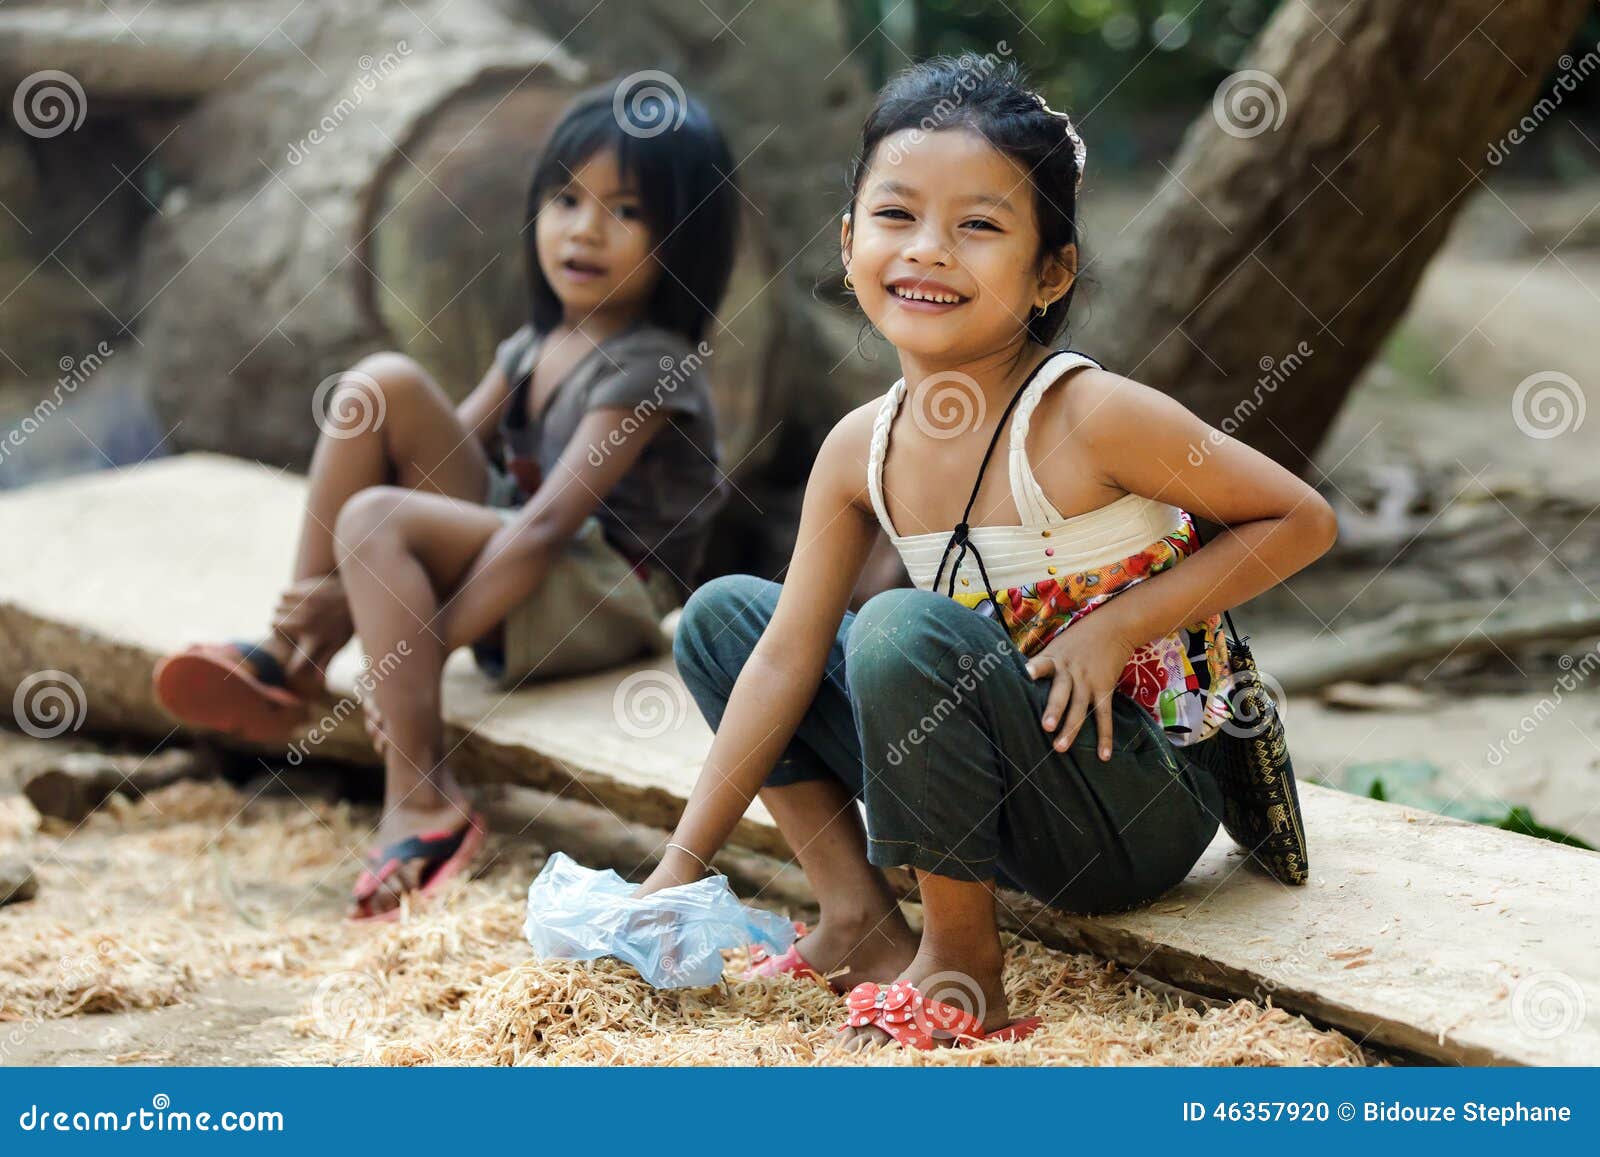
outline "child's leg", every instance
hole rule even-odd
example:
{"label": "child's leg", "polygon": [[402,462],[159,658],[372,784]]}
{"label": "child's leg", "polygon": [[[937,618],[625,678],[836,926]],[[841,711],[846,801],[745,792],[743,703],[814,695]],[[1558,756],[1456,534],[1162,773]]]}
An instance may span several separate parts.
{"label": "child's leg", "polygon": [[[862,738],[870,862],[880,866],[907,865],[920,873],[925,931],[917,955],[902,975],[930,996],[975,1012],[991,1031],[1007,1022],[993,884],[1000,872],[1042,902],[1073,911],[1106,911],[1146,903],[1183,878],[1216,831],[1222,798],[1214,780],[1193,762],[1179,757],[1151,718],[1124,695],[1114,698],[1113,757],[1099,761],[1092,719],[1063,753],[1039,724],[1050,685],[1027,677],[1026,662],[998,623],[929,591],[895,590],[873,597],[856,616],[846,647],[849,688]],[[857,1035],[882,1038],[875,1028]]]}
{"label": "child's leg", "polygon": [[[822,916],[816,928],[800,942],[800,953],[816,968],[844,983],[892,978],[911,957],[916,942],[881,871],[869,864],[857,801],[861,784],[861,750],[844,685],[843,640],[854,615],[845,615],[816,698],[760,796],[788,841],[818,898]],[[685,604],[674,640],[674,660],[683,679],[711,728],[718,728],[735,679],[771,617],[781,588],[777,583],[747,575],[727,575],[700,586]]]}
{"label": "child's leg", "polygon": [[[311,462],[307,501],[292,573],[294,582],[335,574],[334,528],[339,512],[356,492],[385,483],[481,503],[488,487],[488,464],[482,445],[460,424],[450,399],[419,363],[399,353],[381,353],[364,358],[345,374],[333,394]],[[325,667],[354,631],[346,597],[326,600],[327,610],[307,632],[290,638],[275,628],[264,645],[286,666],[292,687],[307,693],[320,689]]]}
{"label": "child's leg", "polygon": [[[382,717],[389,744],[385,756],[385,807],[377,841],[380,847],[428,831],[459,828],[469,816],[465,794],[451,772],[444,746],[440,683],[447,652],[435,629],[435,615],[503,521],[491,510],[443,497],[375,486],[345,504],[335,525],[336,560],[348,591],[357,631],[370,662],[370,692]],[[418,884],[423,862],[407,863],[372,907],[375,911],[397,904],[399,893]]]}
{"label": "child's leg", "polygon": [[821,918],[799,945],[805,960],[842,987],[866,980],[886,981],[898,976],[915,952],[917,938],[904,920],[896,895],[882,872],[867,860],[866,840],[856,795],[832,776],[763,789],[761,801],[785,835],[820,902]]}

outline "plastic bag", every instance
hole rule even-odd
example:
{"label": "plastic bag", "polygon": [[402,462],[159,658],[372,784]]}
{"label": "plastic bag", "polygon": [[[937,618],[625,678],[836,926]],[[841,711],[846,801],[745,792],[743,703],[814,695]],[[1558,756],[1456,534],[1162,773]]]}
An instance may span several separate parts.
{"label": "plastic bag", "polygon": [[632,897],[636,887],[611,870],[588,869],[557,851],[530,886],[524,933],[536,956],[584,961],[610,955],[634,966],[649,983],[661,989],[713,985],[721,979],[724,963],[720,951],[758,942],[775,954],[786,950],[796,938],[792,923],[782,915],[746,906],[736,898],[721,874],[662,890],[642,899]]}

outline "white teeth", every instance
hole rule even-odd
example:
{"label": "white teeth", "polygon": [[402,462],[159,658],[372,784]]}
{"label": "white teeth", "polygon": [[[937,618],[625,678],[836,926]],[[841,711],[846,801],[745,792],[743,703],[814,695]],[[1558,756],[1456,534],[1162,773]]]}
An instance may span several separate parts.
{"label": "white teeth", "polygon": [[959,295],[912,290],[906,287],[894,286],[891,291],[896,295],[906,299],[947,304],[956,304],[962,300]]}

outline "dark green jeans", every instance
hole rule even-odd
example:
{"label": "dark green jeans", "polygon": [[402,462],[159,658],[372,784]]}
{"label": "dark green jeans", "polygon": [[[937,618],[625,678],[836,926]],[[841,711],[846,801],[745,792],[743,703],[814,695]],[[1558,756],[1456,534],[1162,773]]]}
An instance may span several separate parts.
{"label": "dark green jeans", "polygon": [[[1206,763],[1208,743],[1176,748],[1134,700],[1115,694],[1113,756],[1099,760],[1092,714],[1067,751],[1056,751],[1041,722],[1050,682],[1028,677],[1024,659],[999,623],[934,592],[899,587],[872,597],[858,613],[846,613],[832,646],[823,682],[791,742],[765,783],[768,789],[831,775],[864,800],[870,862],[879,866],[907,866],[962,881],[997,880],[1065,911],[1092,913],[1126,910],[1147,903],[1182,880],[1216,834],[1222,809],[1220,790]],[[700,586],[685,604],[673,651],[681,676],[709,725],[718,728],[735,680],[773,614],[781,586],[753,576],[728,574]]]}

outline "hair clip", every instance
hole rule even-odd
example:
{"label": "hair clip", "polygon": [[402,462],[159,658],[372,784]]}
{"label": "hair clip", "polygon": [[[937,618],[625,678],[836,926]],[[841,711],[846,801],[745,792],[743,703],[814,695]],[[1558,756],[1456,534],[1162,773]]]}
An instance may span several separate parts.
{"label": "hair clip", "polygon": [[1086,145],[1073,126],[1068,114],[1052,109],[1048,104],[1042,94],[1034,93],[1036,99],[1044,111],[1062,121],[1066,134],[1072,143],[1076,165],[1075,192],[1081,189],[1086,159]]}

